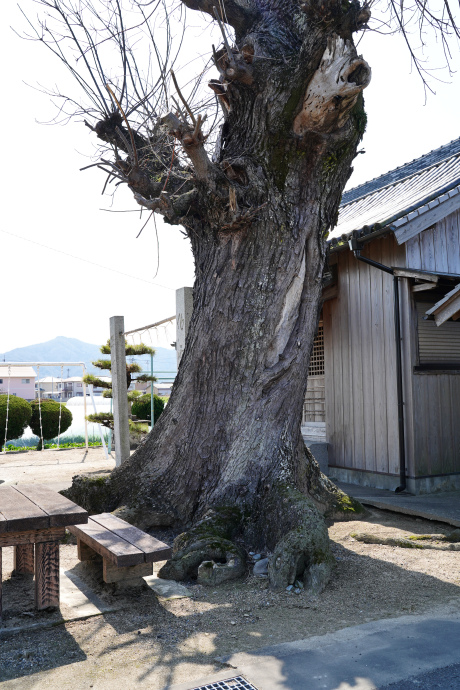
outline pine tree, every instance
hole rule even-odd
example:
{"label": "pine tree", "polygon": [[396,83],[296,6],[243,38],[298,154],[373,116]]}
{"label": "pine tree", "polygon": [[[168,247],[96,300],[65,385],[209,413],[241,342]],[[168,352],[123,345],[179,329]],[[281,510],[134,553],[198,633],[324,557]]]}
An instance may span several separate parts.
{"label": "pine tree", "polygon": [[[134,374],[140,374],[135,377],[135,380],[141,382],[156,382],[156,377],[141,373],[143,368],[138,364],[133,362],[126,364],[126,376],[128,392],[128,403],[129,405],[142,395],[142,391],[136,390],[129,390]],[[96,386],[104,389],[103,398],[112,398],[112,388],[111,383],[91,374],[87,374],[83,379],[86,384]],[[113,413],[109,412],[103,412],[88,415],[86,419],[91,422],[100,424],[112,430],[114,429]],[[138,345],[130,345],[125,340],[125,352],[126,356],[155,355],[155,350],[142,343]],[[101,370],[107,370],[111,371],[112,364],[110,359],[100,359],[92,362],[93,366]],[[130,433],[141,433],[146,431],[147,429],[145,424],[135,422],[129,419]],[[108,339],[107,343],[100,348],[101,353],[107,355],[111,354],[110,342]]]}

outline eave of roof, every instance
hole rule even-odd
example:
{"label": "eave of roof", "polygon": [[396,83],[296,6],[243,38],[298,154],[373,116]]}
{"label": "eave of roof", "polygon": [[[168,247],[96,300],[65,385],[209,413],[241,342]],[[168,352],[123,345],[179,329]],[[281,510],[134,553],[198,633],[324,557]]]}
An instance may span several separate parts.
{"label": "eave of roof", "polygon": [[331,250],[343,249],[352,235],[360,238],[364,243],[394,231],[398,242],[402,243],[460,206],[460,138],[420,158],[344,193],[340,209],[338,226],[331,231],[329,243]]}

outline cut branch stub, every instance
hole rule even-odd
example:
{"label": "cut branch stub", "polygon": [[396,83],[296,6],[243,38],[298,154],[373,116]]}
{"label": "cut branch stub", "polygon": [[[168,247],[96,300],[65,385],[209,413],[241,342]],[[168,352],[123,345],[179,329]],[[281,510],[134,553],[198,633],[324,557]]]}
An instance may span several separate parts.
{"label": "cut branch stub", "polygon": [[356,56],[356,52],[352,43],[335,35],[328,39],[328,44],[318,68],[308,86],[301,112],[297,116],[294,122],[294,130],[296,134],[301,135],[308,131],[327,133],[340,128],[346,123],[351,109],[355,104],[360,93],[370,83],[371,75],[371,70],[368,64],[361,58]]}
{"label": "cut branch stub", "polygon": [[168,113],[160,122],[168,127],[169,134],[177,138],[181,143],[184,151],[191,160],[197,178],[203,180],[209,178],[211,163],[204,148],[204,142],[207,140],[202,131],[201,126],[205,119],[199,115],[193,129],[185,122],[172,113]]}
{"label": "cut branch stub", "polygon": [[172,222],[176,219],[176,215],[168,194],[164,192],[159,197],[151,199],[147,199],[140,194],[135,192],[134,197],[137,203],[142,206],[153,212],[158,212]]}
{"label": "cut branch stub", "polygon": [[214,91],[217,96],[222,107],[225,115],[229,113],[231,108],[229,99],[226,94],[227,88],[227,84],[213,79],[208,83],[208,87]]}
{"label": "cut branch stub", "polygon": [[235,46],[231,50],[221,49],[215,55],[215,61],[218,69],[221,74],[221,79],[228,82],[239,81],[247,85],[251,85],[254,81],[252,64],[254,56],[254,48],[250,45],[244,45],[241,51]]}
{"label": "cut branch stub", "polygon": [[242,161],[242,159],[238,159],[231,163],[229,160],[225,159],[220,164],[225,173],[229,180],[234,181],[242,185],[248,185],[248,176],[243,163],[238,161]]}

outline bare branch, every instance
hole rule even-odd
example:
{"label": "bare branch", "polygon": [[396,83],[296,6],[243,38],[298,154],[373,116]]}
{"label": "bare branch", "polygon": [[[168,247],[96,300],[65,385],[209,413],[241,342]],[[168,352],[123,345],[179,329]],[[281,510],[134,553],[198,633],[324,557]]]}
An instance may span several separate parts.
{"label": "bare branch", "polygon": [[177,92],[179,97],[184,105],[194,125],[196,125],[196,120],[187,102],[183,96],[181,91],[179,87],[173,70],[171,68],[170,72]]}

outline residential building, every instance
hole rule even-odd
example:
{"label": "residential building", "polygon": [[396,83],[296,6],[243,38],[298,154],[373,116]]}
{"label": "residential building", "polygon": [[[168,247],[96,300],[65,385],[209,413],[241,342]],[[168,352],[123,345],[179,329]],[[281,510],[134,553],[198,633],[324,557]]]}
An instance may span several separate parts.
{"label": "residential building", "polygon": [[[36,386],[37,390],[39,384],[40,390],[40,397],[59,401],[62,396],[62,400],[64,400],[62,388],[61,384],[62,384],[63,379],[59,377],[54,377],[50,376],[48,377],[44,377],[39,380]],[[38,389],[35,396],[38,397]]]}
{"label": "residential building", "polygon": [[7,394],[23,398],[29,401],[35,399],[35,383],[36,373],[32,366],[11,366],[6,363],[0,365],[0,394]]}
{"label": "residential building", "polygon": [[[153,394],[162,397],[170,397],[173,383],[163,383],[156,381],[158,382],[153,383]],[[151,382],[135,382],[135,389],[143,392],[143,394],[150,394],[152,385]]]}
{"label": "residential building", "polygon": [[[63,387],[58,390],[62,390],[64,399],[68,399],[72,397],[83,397],[83,386],[82,377],[75,376],[63,379],[60,385]],[[101,396],[104,390],[103,387],[93,386],[93,395],[97,396]],[[111,381],[111,377],[99,376],[101,380]],[[89,391],[87,387],[87,395],[89,395]]]}

